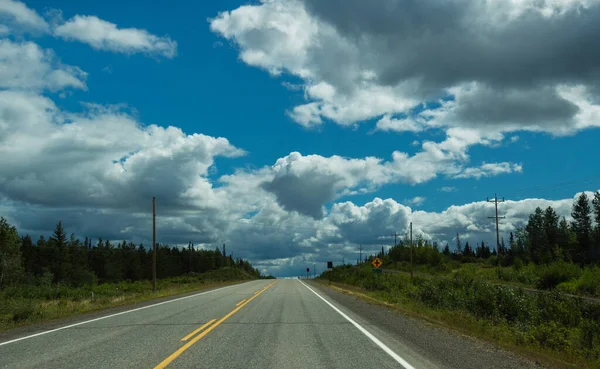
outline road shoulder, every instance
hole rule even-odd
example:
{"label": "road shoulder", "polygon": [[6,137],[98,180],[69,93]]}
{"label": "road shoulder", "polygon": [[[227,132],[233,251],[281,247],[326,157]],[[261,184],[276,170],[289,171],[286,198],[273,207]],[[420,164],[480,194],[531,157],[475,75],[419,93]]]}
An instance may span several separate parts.
{"label": "road shoulder", "polygon": [[97,310],[89,312],[76,314],[51,320],[29,324],[0,332],[0,343],[25,336],[55,329],[69,325],[94,319],[131,310],[137,309],[156,304],[186,297],[201,293],[219,289],[225,287],[246,283],[250,281],[237,281],[233,282],[215,283],[206,288],[200,288],[193,291],[142,301],[143,302],[131,303]]}
{"label": "road shoulder", "polygon": [[408,316],[383,303],[379,303],[368,297],[352,291],[310,280],[311,287],[315,287],[321,294],[332,302],[359,316],[370,324],[388,333],[403,344],[416,352],[427,353],[427,357],[443,368],[462,368],[466,369],[487,368],[550,368],[561,367],[556,365],[549,366],[510,352],[491,343],[465,335],[434,323]]}

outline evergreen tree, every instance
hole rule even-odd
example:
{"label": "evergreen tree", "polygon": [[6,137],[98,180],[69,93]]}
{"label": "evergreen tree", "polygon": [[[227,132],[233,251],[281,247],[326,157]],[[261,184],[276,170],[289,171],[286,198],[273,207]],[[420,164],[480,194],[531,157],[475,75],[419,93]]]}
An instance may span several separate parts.
{"label": "evergreen tree", "polygon": [[528,246],[531,259],[534,263],[538,264],[544,262],[544,253],[548,246],[548,242],[544,226],[544,214],[541,208],[537,207],[534,212],[534,213],[529,216],[529,220],[525,228],[527,235]]}
{"label": "evergreen tree", "polygon": [[447,256],[450,256],[451,252],[448,244],[446,243],[445,247],[443,249],[442,253]]}
{"label": "evergreen tree", "polygon": [[586,261],[587,257],[591,250],[592,221],[591,216],[592,211],[590,206],[588,196],[583,192],[577,199],[573,206],[571,215],[573,219],[571,226],[577,240],[577,248],[573,256],[573,260],[576,262],[583,263]]}
{"label": "evergreen tree", "polygon": [[21,241],[18,235],[16,228],[8,224],[8,222],[2,217],[0,217],[0,289],[7,285],[17,283],[21,278],[23,272],[20,247]]}
{"label": "evergreen tree", "polygon": [[467,240],[464,247],[463,254],[466,258],[467,257],[473,256],[473,252],[470,246],[468,241]]}
{"label": "evergreen tree", "polygon": [[596,191],[594,195],[592,202],[593,211],[595,219],[594,238],[594,245],[592,255],[592,259],[597,262],[600,261],[600,191]]}

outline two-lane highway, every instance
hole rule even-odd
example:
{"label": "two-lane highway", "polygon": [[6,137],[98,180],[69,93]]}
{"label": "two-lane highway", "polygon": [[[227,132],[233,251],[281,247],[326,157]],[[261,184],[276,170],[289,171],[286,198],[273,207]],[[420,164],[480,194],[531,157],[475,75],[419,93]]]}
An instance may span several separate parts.
{"label": "two-lane highway", "polygon": [[85,321],[56,329],[0,342],[0,368],[237,368],[433,368],[450,367],[438,358],[428,361],[428,354],[403,343],[402,337],[374,324],[334,301],[317,286],[298,280],[260,280],[218,289]]}

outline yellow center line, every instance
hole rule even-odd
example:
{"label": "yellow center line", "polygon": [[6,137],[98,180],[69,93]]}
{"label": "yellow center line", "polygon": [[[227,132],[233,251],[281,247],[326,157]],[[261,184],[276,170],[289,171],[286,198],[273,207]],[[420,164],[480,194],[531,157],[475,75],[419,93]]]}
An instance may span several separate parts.
{"label": "yellow center line", "polygon": [[278,281],[276,280],[270,284],[237,307],[226,315],[220,319],[197,336],[192,339],[168,357],[155,367],[154,369],[163,369],[184,352],[190,347],[205,336],[211,331],[233,315],[242,308],[265,291],[270,287]]}
{"label": "yellow center line", "polygon": [[235,305],[238,306],[244,302],[245,301],[247,300],[245,299],[242,300]]}
{"label": "yellow center line", "polygon": [[211,320],[195,330],[180,340],[182,341],[186,341],[196,334],[204,329],[209,326],[217,320],[215,319],[213,319]]}

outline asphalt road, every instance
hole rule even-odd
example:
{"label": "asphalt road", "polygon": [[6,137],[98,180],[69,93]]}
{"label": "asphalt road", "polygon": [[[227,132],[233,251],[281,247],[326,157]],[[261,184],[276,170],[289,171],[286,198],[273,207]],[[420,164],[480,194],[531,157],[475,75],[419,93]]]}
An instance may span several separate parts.
{"label": "asphalt road", "polygon": [[0,368],[249,368],[517,368],[536,367],[529,363],[481,342],[430,326],[306,281],[292,280],[259,280],[245,283],[116,313],[78,322],[52,330],[43,330],[0,338]]}

